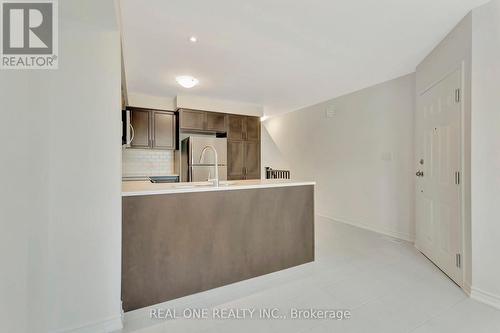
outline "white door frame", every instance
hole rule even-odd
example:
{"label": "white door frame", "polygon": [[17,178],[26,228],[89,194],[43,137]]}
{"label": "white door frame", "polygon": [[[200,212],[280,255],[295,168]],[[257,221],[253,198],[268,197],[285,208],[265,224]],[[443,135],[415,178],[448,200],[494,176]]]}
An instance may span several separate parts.
{"label": "white door frame", "polygon": [[[469,265],[469,258],[465,254],[466,232],[464,218],[466,215],[466,207],[464,197],[464,185],[467,180],[464,176],[465,164],[465,113],[465,107],[467,99],[471,97],[464,93],[466,92],[465,85],[465,61],[462,61],[459,66],[455,67],[440,78],[418,93],[416,97],[417,99],[417,103],[416,112],[418,112],[419,98],[424,94],[458,70],[460,70],[461,81],[460,86],[460,134],[459,153],[461,182],[459,184],[459,203],[460,209],[459,216],[459,220],[461,235],[461,242],[460,246],[462,278],[462,283],[458,285],[464,290],[468,292],[467,288],[466,269]],[[415,157],[414,166],[416,166],[417,158],[417,150],[415,149]],[[420,252],[415,241],[414,245]],[[415,148],[418,142],[415,141]],[[415,196],[416,194],[416,184],[415,186]]]}

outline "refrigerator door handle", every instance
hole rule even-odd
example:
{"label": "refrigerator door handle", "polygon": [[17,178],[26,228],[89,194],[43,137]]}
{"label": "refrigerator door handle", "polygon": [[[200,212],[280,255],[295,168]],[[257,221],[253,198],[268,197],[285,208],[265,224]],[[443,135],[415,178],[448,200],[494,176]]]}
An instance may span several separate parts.
{"label": "refrigerator door handle", "polygon": [[190,164],[191,166],[194,165],[194,159],[192,145],[192,140],[189,140],[188,151],[188,155],[190,158],[191,159]]}

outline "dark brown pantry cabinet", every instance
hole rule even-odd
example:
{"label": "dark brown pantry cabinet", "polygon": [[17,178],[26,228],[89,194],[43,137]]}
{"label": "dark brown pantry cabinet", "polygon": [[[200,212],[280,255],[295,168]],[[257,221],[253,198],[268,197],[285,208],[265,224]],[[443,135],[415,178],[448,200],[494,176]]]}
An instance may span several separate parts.
{"label": "dark brown pantry cabinet", "polygon": [[242,141],[238,141],[228,140],[227,143],[228,148],[227,155],[227,176],[228,180],[240,180],[245,179],[244,176],[244,142]]}
{"label": "dark brown pantry cabinet", "polygon": [[228,130],[227,134],[228,144],[228,180],[255,179],[261,179],[260,160],[260,141],[261,137],[260,128],[261,125],[259,117],[235,115],[228,115]]}
{"label": "dark brown pantry cabinet", "polygon": [[170,111],[156,110],[137,108],[127,108],[130,112],[130,123],[133,130],[133,139],[130,144],[130,148],[156,149],[171,150],[176,149],[176,124],[175,113]]}

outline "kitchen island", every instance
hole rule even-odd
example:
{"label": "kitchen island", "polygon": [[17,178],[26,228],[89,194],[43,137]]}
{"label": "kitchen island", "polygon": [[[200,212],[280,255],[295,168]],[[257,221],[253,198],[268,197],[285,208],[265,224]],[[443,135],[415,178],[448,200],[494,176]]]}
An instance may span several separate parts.
{"label": "kitchen island", "polygon": [[156,184],[140,181],[123,183],[122,200],[123,221],[122,230],[122,297],[124,310],[128,311],[151,305],[306,263],[314,260],[314,182],[301,182],[286,180],[248,180],[244,181],[221,182],[218,188],[207,182],[194,183]]}

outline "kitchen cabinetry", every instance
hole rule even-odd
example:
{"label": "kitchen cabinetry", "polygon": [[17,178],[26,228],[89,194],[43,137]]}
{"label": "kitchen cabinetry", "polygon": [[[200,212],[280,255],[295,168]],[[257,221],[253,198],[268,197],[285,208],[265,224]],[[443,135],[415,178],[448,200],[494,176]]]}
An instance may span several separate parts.
{"label": "kitchen cabinetry", "polygon": [[252,141],[260,141],[260,130],[261,122],[259,117],[245,117],[245,140]]}
{"label": "kitchen cabinetry", "polygon": [[241,141],[229,140],[228,143],[228,179],[231,180],[256,179],[260,179],[260,143],[251,141]]}
{"label": "kitchen cabinetry", "polygon": [[245,163],[244,168],[244,173],[245,179],[261,179],[260,168],[260,143],[252,141],[244,141],[244,159]]}
{"label": "kitchen cabinetry", "polygon": [[188,110],[182,109],[179,111],[180,121],[180,126],[181,130],[186,130],[203,131],[205,126],[205,122],[206,112],[199,111],[193,110]]}
{"label": "kitchen cabinetry", "polygon": [[227,131],[226,126],[226,114],[213,112],[195,110],[181,109],[179,115],[180,113],[180,126],[181,130],[189,132],[202,132],[219,133],[223,133]]}
{"label": "kitchen cabinetry", "polygon": [[134,109],[130,109],[130,123],[133,130],[133,139],[130,143],[130,148],[149,148],[151,135],[150,130],[150,113],[148,110]]}
{"label": "kitchen cabinetry", "polygon": [[180,128],[183,132],[227,134],[227,175],[229,180],[256,179],[260,179],[260,153],[261,125],[260,118],[251,116],[228,114],[198,110],[184,109],[179,109],[180,124]]}
{"label": "kitchen cabinetry", "polygon": [[245,179],[244,168],[245,164],[244,160],[245,160],[244,148],[245,144],[243,141],[236,141],[228,140],[227,143],[228,148],[227,155],[227,176],[228,180],[240,180]]}
{"label": "kitchen cabinetry", "polygon": [[236,140],[259,141],[260,139],[260,118],[251,116],[229,115],[228,118],[228,140]]}
{"label": "kitchen cabinetry", "polygon": [[261,125],[259,117],[244,116],[236,115],[228,115],[228,130],[227,134],[228,140],[228,180],[255,179],[261,179],[260,170],[260,127]]}
{"label": "kitchen cabinetry", "polygon": [[243,116],[233,115],[229,115],[228,118],[228,132],[227,134],[228,140],[243,140],[244,138],[244,123],[245,117]]}
{"label": "kitchen cabinetry", "polygon": [[154,111],[152,113],[152,122],[153,126],[152,139],[152,147],[155,149],[175,149],[176,142],[175,127],[175,116],[173,113]]}
{"label": "kitchen cabinetry", "polygon": [[227,131],[226,126],[226,114],[221,113],[207,112],[206,115],[206,130],[216,132],[225,132]]}
{"label": "kitchen cabinetry", "polygon": [[130,144],[130,148],[157,149],[172,150],[176,148],[176,126],[175,113],[169,111],[153,110],[138,108],[129,108],[130,114],[130,122],[133,129],[133,139]]}

